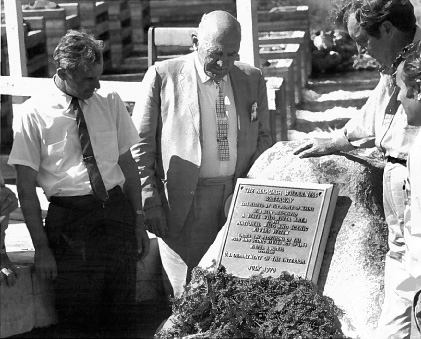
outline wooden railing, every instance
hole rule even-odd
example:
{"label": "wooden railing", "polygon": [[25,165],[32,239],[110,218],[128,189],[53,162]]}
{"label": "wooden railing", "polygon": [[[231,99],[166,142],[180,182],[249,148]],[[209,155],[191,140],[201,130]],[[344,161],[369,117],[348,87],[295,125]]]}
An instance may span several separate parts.
{"label": "wooden railing", "polygon": [[[20,77],[2,76],[0,79],[0,92],[2,95],[23,96],[31,96],[37,93],[41,90],[48,92],[49,88],[54,89],[54,84],[51,78],[42,78]],[[134,102],[137,96],[139,98],[140,88],[140,82],[103,81],[100,81],[101,87],[107,90],[115,90],[125,102]]]}

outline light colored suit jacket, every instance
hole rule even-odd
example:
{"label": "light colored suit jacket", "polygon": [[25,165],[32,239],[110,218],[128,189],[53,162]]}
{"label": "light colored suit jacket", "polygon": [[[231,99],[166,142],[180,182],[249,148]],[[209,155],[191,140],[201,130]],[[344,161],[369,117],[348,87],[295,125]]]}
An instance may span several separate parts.
{"label": "light colored suit jacket", "polygon": [[[149,68],[142,82],[141,93],[135,104],[132,118],[141,139],[140,143],[132,148],[133,155],[138,165],[141,180],[143,205],[145,209],[159,205],[163,206],[167,213],[168,229],[168,236],[175,236],[181,231],[193,200],[198,181],[202,155],[201,144],[201,127],[196,70],[194,64],[194,53],[157,63]],[[234,95],[238,123],[237,130],[237,160],[234,179],[246,175],[255,160],[272,145],[269,126],[269,114],[265,81],[260,70],[238,61],[229,73]],[[251,115],[253,103],[257,103],[257,121],[252,122]]]}

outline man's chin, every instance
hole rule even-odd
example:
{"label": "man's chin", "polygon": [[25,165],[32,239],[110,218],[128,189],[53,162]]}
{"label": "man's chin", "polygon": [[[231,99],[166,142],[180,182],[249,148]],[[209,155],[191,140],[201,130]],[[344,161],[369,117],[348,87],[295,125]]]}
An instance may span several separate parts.
{"label": "man's chin", "polygon": [[221,80],[228,74],[227,72],[223,73],[217,73],[207,72],[207,74],[211,79],[216,81]]}

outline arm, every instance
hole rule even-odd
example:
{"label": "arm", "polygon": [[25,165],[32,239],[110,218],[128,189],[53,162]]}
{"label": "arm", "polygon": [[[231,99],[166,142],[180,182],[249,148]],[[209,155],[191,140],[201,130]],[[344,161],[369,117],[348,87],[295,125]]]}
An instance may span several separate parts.
{"label": "arm", "polygon": [[5,232],[8,226],[9,218],[9,214],[5,218],[0,221],[1,228],[1,237],[0,260],[0,286],[5,280],[8,286],[14,286],[15,282],[19,275],[16,266],[13,265],[8,256],[6,251],[5,242]]}
{"label": "arm", "polygon": [[36,178],[38,172],[28,166],[16,165],[17,179],[17,188],[22,211],[28,229],[35,249],[35,270],[43,279],[48,278],[56,278],[57,274],[57,269],[54,256],[49,246],[48,240],[45,232],[42,219],[40,203],[36,191]]}
{"label": "arm", "polygon": [[18,207],[18,201],[14,193],[8,188],[1,184],[0,187],[0,202],[1,206],[0,221],[1,230],[0,231],[0,285],[4,279],[8,286],[13,286],[18,275],[18,271],[16,267],[12,264],[7,254],[5,244],[5,232],[8,227],[9,218],[9,214]]}
{"label": "arm", "polygon": [[379,103],[389,99],[384,92],[388,89],[386,84],[387,80],[383,75],[375,89],[371,93],[366,103],[358,113],[358,116],[351,118],[342,129],[335,131],[326,137],[310,139],[295,149],[293,153],[301,158],[313,157],[350,151],[359,148],[367,148],[375,146],[375,130],[376,114],[384,114],[380,111]]}
{"label": "arm", "polygon": [[4,185],[0,185],[0,216],[6,216],[15,210],[18,206],[18,201],[14,193],[8,188]]}
{"label": "arm", "polygon": [[156,172],[156,164],[160,151],[157,144],[160,112],[160,92],[161,84],[158,75],[154,66],[149,68],[143,80],[139,98],[136,102],[132,116],[132,119],[140,138],[140,142],[132,147],[132,154],[137,164],[139,175],[141,182],[143,203],[145,214],[145,221],[150,231],[161,237],[165,236],[167,228],[166,216],[161,201],[156,182],[158,176]]}
{"label": "arm", "polygon": [[[125,177],[124,191],[126,196],[131,203],[135,212],[138,211],[142,211],[140,180],[136,164],[129,150],[119,157],[118,163]],[[135,228],[138,251],[141,260],[149,253],[149,240],[144,223],[144,216],[141,214],[135,214],[136,218],[136,223]]]}

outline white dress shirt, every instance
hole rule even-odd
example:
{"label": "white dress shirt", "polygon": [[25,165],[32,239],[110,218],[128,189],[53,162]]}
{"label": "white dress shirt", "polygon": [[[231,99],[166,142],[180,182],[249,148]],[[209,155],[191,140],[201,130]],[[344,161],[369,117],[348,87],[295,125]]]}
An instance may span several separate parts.
{"label": "white dress shirt", "polygon": [[224,176],[229,176],[234,174],[237,157],[237,117],[233,93],[230,79],[228,75],[224,77],[220,84],[224,93],[226,107],[228,119],[228,134],[229,152],[230,156],[229,161],[219,161],[219,152],[217,140],[217,123],[215,103],[219,95],[219,89],[217,84],[206,75],[196,53],[195,58],[195,66],[197,71],[199,103],[200,107],[201,121],[202,160],[200,170],[200,177],[206,178]]}
{"label": "white dress shirt", "polygon": [[[8,161],[8,165],[21,165],[28,166],[38,172],[37,180],[48,198],[53,195],[60,196],[75,196],[91,194],[91,187],[87,171],[82,159],[82,154],[74,112],[70,104],[72,98],[55,87],[54,92],[44,93],[34,96],[21,105],[21,116],[15,117],[14,126],[14,142]],[[124,103],[116,93],[102,93],[99,89],[88,100],[79,100],[87,125],[95,157],[107,191],[118,185],[123,186],[125,179],[118,162],[119,156],[130,150],[130,147],[139,142],[139,137],[128,113]]]}

